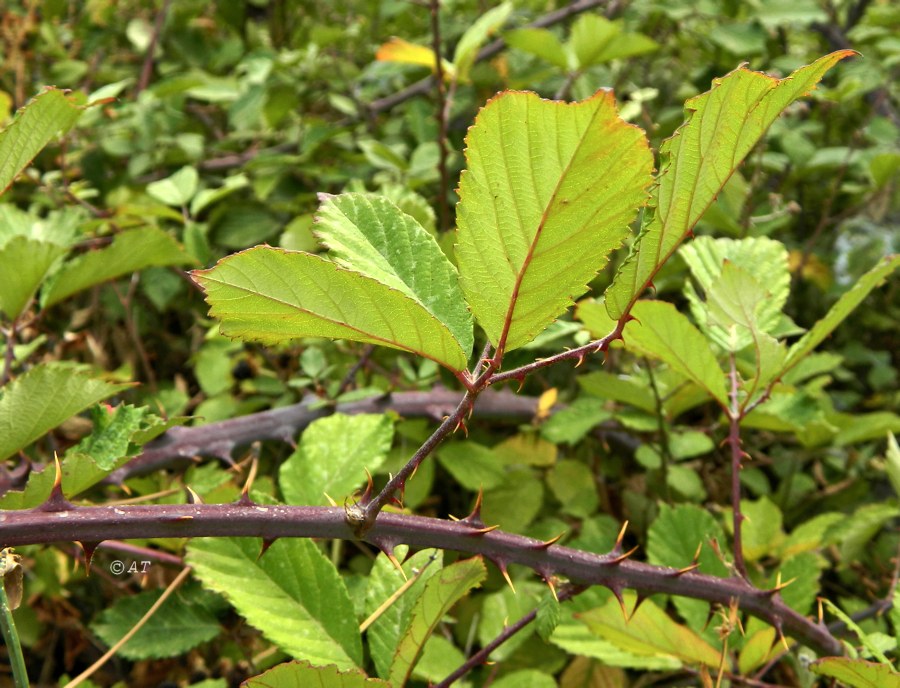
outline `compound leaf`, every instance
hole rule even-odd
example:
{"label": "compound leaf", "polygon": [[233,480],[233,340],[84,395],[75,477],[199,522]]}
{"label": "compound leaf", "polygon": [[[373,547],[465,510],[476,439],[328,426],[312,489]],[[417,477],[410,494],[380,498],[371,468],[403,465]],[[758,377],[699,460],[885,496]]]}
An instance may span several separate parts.
{"label": "compound leaf", "polygon": [[536,94],[509,92],[494,98],[481,110],[467,137],[468,169],[461,174],[457,254],[462,287],[472,311],[494,345],[505,352],[529,343],[572,303],[572,299],[585,292],[587,284],[605,264],[609,253],[621,244],[651,181],[652,158],[643,132],[619,119],[612,94],[602,90],[586,101],[570,104],[541,100]]}
{"label": "compound leaf", "polygon": [[467,362],[466,354],[447,325],[440,321],[420,303],[406,294],[365,274],[344,268],[317,255],[260,246],[237,253],[222,260],[212,269],[193,271],[193,276],[206,292],[211,315],[220,319],[223,334],[244,339],[275,343],[302,337],[325,337],[377,344],[403,350],[429,358],[455,371],[464,370]]}
{"label": "compound leaf", "polygon": [[714,80],[712,90],[686,101],[686,122],[660,148],[661,165],[652,205],[654,210],[645,214],[644,226],[606,293],[607,310],[614,320],[626,314],[660,267],[671,255],[701,217],[734,171],[779,114],[793,101],[809,93],[826,72],[839,61],[855,53],[849,49],[828,55],[782,79],[776,78],[741,67],[722,78]]}
{"label": "compound leaf", "polygon": [[356,668],[362,661],[362,647],[353,606],[343,581],[334,566],[310,540],[286,538],[275,541],[260,558],[261,544],[257,538],[196,538],[188,546],[187,560],[205,586],[223,595],[247,621],[290,655],[318,664],[334,664],[340,669]]}

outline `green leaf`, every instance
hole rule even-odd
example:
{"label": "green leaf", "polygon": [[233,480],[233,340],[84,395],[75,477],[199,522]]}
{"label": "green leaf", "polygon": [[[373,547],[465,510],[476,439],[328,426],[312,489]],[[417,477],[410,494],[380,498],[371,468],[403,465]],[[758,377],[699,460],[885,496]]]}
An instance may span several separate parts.
{"label": "green leaf", "polygon": [[853,659],[841,657],[827,657],[811,663],[809,667],[812,672],[818,675],[836,679],[854,688],[900,688],[900,673],[895,672],[890,665],[880,664],[859,659]]}
{"label": "green leaf", "polygon": [[385,460],[393,439],[393,424],[388,416],[372,414],[348,415],[338,413],[315,421],[303,433],[298,448],[279,468],[279,485],[287,503],[299,505],[329,505],[326,494],[340,503],[366,480],[366,470],[371,474],[375,473]]}
{"label": "green leaf", "polygon": [[663,361],[678,372],[691,379],[703,388],[725,408],[729,405],[726,391],[724,374],[714,356],[705,337],[672,304],[659,301],[642,301],[635,304],[632,313],[636,320],[629,322],[623,334],[627,347],[636,349],[645,354]]}
{"label": "green leaf", "polygon": [[491,449],[471,441],[464,442],[451,442],[441,445],[438,450],[438,459],[441,464],[453,477],[457,482],[468,490],[491,489],[497,487],[503,483],[505,474],[504,465]]}
{"label": "green leaf", "polygon": [[384,687],[391,685],[381,679],[369,678],[360,670],[342,671],[335,666],[314,666],[308,661],[294,661],[280,664],[257,676],[246,680],[241,684],[242,688],[373,688]]}
{"label": "green leaf", "polygon": [[466,369],[467,356],[447,326],[438,320],[419,303],[405,294],[361,273],[345,269],[316,255],[257,246],[225,258],[212,269],[193,271],[193,276],[206,292],[211,315],[222,320],[222,332],[228,336],[271,343],[281,342],[300,337],[325,337],[377,344],[407,351],[429,358],[455,371]]}
{"label": "green leaf", "polygon": [[[785,540],[786,536],[782,529],[783,519],[781,511],[767,496],[755,501],[741,500],[741,506],[744,519],[742,529],[743,554],[746,560],[752,562],[774,554]],[[729,515],[728,524],[732,523]]]}
{"label": "green leaf", "polygon": [[443,617],[455,603],[486,578],[487,572],[483,562],[479,557],[457,562],[444,568],[440,572],[429,579],[410,613],[410,623],[399,641],[389,672],[389,681],[396,688],[404,685],[421,653],[425,643]]}
{"label": "green leaf", "polygon": [[359,272],[404,294],[418,303],[436,319],[448,328],[466,356],[471,353],[473,345],[473,323],[458,283],[458,274],[433,237],[412,217],[385,198],[356,194],[324,195],[317,216],[316,233],[329,249],[331,258],[342,267]]}
{"label": "green leaf", "polygon": [[453,61],[457,79],[462,82],[467,82],[478,51],[491,34],[495,33],[508,19],[513,9],[513,4],[507,1],[485,12],[463,33],[456,46]]}
{"label": "green leaf", "polygon": [[577,59],[578,67],[582,69],[616,59],[621,59],[655,51],[660,47],[655,41],[640,33],[627,33],[623,31],[621,23],[612,21],[596,14],[583,14],[573,23],[570,41],[570,45]]}
{"label": "green leaf", "polygon": [[513,48],[526,52],[540,58],[561,69],[565,70],[569,69],[569,60],[565,49],[555,34],[545,29],[527,27],[504,32],[503,37],[506,43]]}
{"label": "green leaf", "polygon": [[[379,676],[388,678],[395,651],[401,638],[409,626],[412,612],[428,580],[441,571],[443,553],[432,549],[418,552],[405,561],[402,566],[406,577],[401,576],[391,561],[382,553],[377,557],[368,577],[365,601],[365,614],[367,618],[377,610],[409,580],[415,578],[414,582],[374,621],[367,631],[368,647]],[[400,561],[408,554],[408,546],[400,545],[393,552]]]}
{"label": "green leaf", "polygon": [[557,684],[553,676],[541,671],[534,669],[525,669],[510,673],[491,683],[492,688],[556,688]]}
{"label": "green leaf", "polygon": [[495,488],[485,491],[483,501],[482,516],[485,523],[491,525],[499,524],[502,529],[520,533],[534,520],[541,508],[544,490],[541,482],[528,470],[518,470],[508,473],[503,483]]}
{"label": "green leaf", "polygon": [[578,517],[585,517],[595,512],[599,503],[595,477],[590,469],[584,463],[570,459],[565,459],[558,462],[547,474],[547,483],[554,495],[561,504],[561,510],[565,513]]}
{"label": "green leaf", "polygon": [[0,250],[0,314],[8,320],[14,320],[21,314],[56,261],[67,252],[66,248],[60,245],[17,235],[5,243]]}
{"label": "green leaf", "polygon": [[94,377],[83,367],[65,363],[49,363],[36,365],[0,390],[0,460],[5,459],[27,446],[69,418],[90,406],[131,386],[130,384],[115,384]]}
{"label": "green leaf", "polygon": [[556,595],[548,591],[542,598],[537,608],[537,612],[535,621],[537,634],[546,642],[550,637],[560,622],[561,616],[561,610],[559,601]]}
{"label": "green leaf", "polygon": [[800,614],[805,615],[809,614],[820,590],[819,580],[823,564],[820,557],[811,552],[803,552],[785,559],[778,568],[779,577],[774,576],[769,579],[769,587],[775,587],[779,582],[786,586],[780,593],[782,600]]}
{"label": "green leaf", "polygon": [[171,236],[162,230],[154,227],[145,227],[140,229],[129,230],[115,236],[109,246],[84,254],[65,263],[48,281],[41,295],[41,305],[46,308],[80,291],[100,283],[153,266],[164,266],[191,263],[191,259]]}
{"label": "green leaf", "polygon": [[62,90],[52,87],[48,87],[30,101],[17,114],[15,118],[0,134],[0,196],[10,187],[16,177],[53,138],[68,131],[75,123],[85,108],[76,97],[68,95]]}
{"label": "green leaf", "polygon": [[[216,637],[222,630],[213,612],[197,602],[199,590],[188,591],[176,591],[127,643],[117,651],[118,655],[133,661],[179,656],[200,644]],[[102,612],[90,628],[108,645],[115,645],[145,615],[162,594],[163,590],[152,590],[120,598],[109,608]]]}
{"label": "green leaf", "polygon": [[554,413],[541,427],[541,435],[550,442],[575,444],[582,440],[590,430],[613,416],[612,412],[605,409],[605,402],[599,399],[581,397],[563,409]]}
{"label": "green leaf", "polygon": [[[598,636],[624,650],[639,655],[647,655],[669,659],[673,658],[688,664],[704,664],[711,667],[718,667],[721,654],[691,630],[674,622],[666,613],[650,600],[646,600],[626,619],[616,599],[611,599],[603,607],[580,614],[579,618]],[[635,594],[629,591],[623,595],[626,609],[632,609],[636,600]]]}
{"label": "green leaf", "polygon": [[648,385],[640,384],[632,379],[622,377],[601,371],[595,371],[578,377],[578,382],[584,391],[597,397],[618,401],[654,414],[656,410],[656,402]]}
{"label": "green leaf", "polygon": [[631,250],[606,292],[606,304],[610,317],[618,320],[627,313],[661,266],[671,255],[708,208],[733,172],[771,124],[790,103],[810,92],[826,72],[840,60],[856,53],[846,50],[830,54],[782,79],[778,79],[740,67],[725,77],[714,80],[712,90],[686,101],[686,122],[660,149],[661,164],[651,212],[646,212],[642,229]]}
{"label": "green leaf", "polygon": [[334,664],[340,669],[354,668],[362,664],[362,646],[353,607],[344,583],[334,566],[310,540],[286,538],[275,541],[261,558],[261,541],[256,538],[196,538],[189,543],[186,559],[205,586],[223,595],[247,621],[287,653],[317,664]]}
{"label": "green leaf", "polygon": [[505,93],[492,99],[478,115],[466,138],[468,169],[462,173],[459,195],[457,256],[462,287],[472,311],[493,344],[506,352],[529,343],[587,289],[586,285],[606,263],[609,253],[621,244],[638,207],[644,203],[653,162],[643,132],[619,119],[612,94],[603,90],[584,102],[569,104],[542,100],[532,93]]}
{"label": "green leaf", "polygon": [[861,277],[852,288],[845,292],[831,308],[824,318],[820,320],[798,341],[789,349],[787,358],[781,372],[786,372],[792,368],[817,347],[862,301],[873,289],[879,285],[900,266],[900,255],[887,257]]}
{"label": "green leaf", "polygon": [[185,207],[197,192],[199,177],[197,170],[193,167],[187,166],[182,168],[169,177],[147,184],[147,193],[155,199],[167,205],[177,207]]}

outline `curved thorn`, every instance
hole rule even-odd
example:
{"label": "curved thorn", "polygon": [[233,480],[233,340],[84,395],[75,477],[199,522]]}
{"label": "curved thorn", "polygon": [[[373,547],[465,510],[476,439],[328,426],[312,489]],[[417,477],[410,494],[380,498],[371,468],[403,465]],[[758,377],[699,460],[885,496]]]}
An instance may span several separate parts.
{"label": "curved thorn", "polygon": [[483,488],[480,487],[472,510],[466,518],[461,519],[461,522],[478,527],[483,527],[483,522],[481,518],[481,509],[483,501]]}
{"label": "curved thorn", "polygon": [[639,549],[639,545],[636,545],[630,550],[614,558],[610,563],[614,565],[620,564],[626,560]]}
{"label": "curved thorn", "polygon": [[276,538],[263,538],[261,548],[259,553],[257,557],[257,563],[269,549],[273,543],[278,539]]}
{"label": "curved thorn", "polygon": [[679,577],[685,574],[695,570],[700,567],[700,563],[694,563],[690,565],[677,570],[672,574],[672,577]]}
{"label": "curved thorn", "polygon": [[470,530],[467,534],[476,535],[483,535],[498,529],[501,526],[497,525],[487,526],[475,529]]}
{"label": "curved thorn", "polygon": [[85,570],[86,575],[90,576],[91,564],[95,552],[97,548],[101,543],[99,542],[89,542],[75,541],[81,548],[84,554]]}
{"label": "curved thorn", "polygon": [[184,485],[185,489],[187,492],[187,504],[204,504],[202,499],[189,485]]}
{"label": "curved thorn", "polygon": [[74,508],[74,505],[69,502],[65,497],[62,488],[62,469],[58,456],[54,451],[55,473],[54,482],[49,497],[35,510],[51,512],[67,511]]}
{"label": "curved thorn", "polygon": [[244,505],[252,505],[252,501],[249,496],[249,494],[256,477],[258,469],[258,450],[253,455],[247,477],[242,488],[239,504]]}
{"label": "curved thorn", "polygon": [[338,505],[334,499],[327,493],[323,492],[323,494],[329,503],[331,507],[337,507]]}
{"label": "curved thorn", "polygon": [[534,546],[534,549],[544,550],[555,544],[565,535],[567,531],[563,531],[556,536],[542,542]]}
{"label": "curved thorn", "polygon": [[618,534],[613,548],[611,553],[617,553],[621,551],[621,547],[624,536],[629,523],[627,519],[623,524]]}

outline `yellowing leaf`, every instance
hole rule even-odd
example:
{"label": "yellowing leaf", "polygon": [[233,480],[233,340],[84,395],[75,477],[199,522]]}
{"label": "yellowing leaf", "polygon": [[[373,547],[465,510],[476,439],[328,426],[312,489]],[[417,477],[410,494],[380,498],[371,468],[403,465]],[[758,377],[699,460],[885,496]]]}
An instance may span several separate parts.
{"label": "yellowing leaf", "polygon": [[555,388],[550,388],[541,395],[538,401],[537,416],[539,419],[543,419],[549,416],[549,412],[556,403],[558,398],[558,390]]}
{"label": "yellowing leaf", "polygon": [[[376,53],[376,60],[423,66],[429,68],[432,72],[436,71],[436,62],[434,52],[431,48],[409,42],[393,36],[389,41],[381,45]],[[445,74],[449,76],[453,70],[453,65],[448,61],[442,58],[442,67]]]}
{"label": "yellowing leaf", "polygon": [[[610,599],[605,606],[577,615],[593,633],[623,650],[636,654],[678,659],[687,664],[704,664],[711,667],[718,667],[720,660],[720,653],[690,629],[675,622],[661,609],[650,600],[645,600],[627,621],[616,599]],[[632,610],[637,597],[634,593],[628,592],[623,595],[626,609]]]}
{"label": "yellowing leaf", "polygon": [[643,204],[651,178],[652,158],[643,132],[619,119],[612,94],[602,90],[586,101],[570,104],[543,100],[534,94],[509,92],[493,98],[479,114],[467,137],[468,169],[461,174],[457,253],[461,285],[474,315],[498,350],[508,351],[529,343],[586,290],[587,284],[606,263],[609,253],[620,245],[639,206]]}
{"label": "yellowing leaf", "polygon": [[900,674],[893,670],[890,665],[880,664],[859,659],[853,659],[841,657],[826,657],[812,663],[809,668],[815,674],[836,679],[853,688],[900,688]]}

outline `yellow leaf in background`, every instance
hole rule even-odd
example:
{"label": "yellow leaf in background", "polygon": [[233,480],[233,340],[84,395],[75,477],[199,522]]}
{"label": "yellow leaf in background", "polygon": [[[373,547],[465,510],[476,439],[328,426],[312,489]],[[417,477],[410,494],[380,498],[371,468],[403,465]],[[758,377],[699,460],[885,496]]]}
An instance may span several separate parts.
{"label": "yellow leaf in background", "polygon": [[[429,68],[433,73],[436,69],[435,53],[431,48],[409,42],[393,36],[388,42],[381,45],[376,53],[376,60],[423,66]],[[454,71],[453,65],[446,59],[442,59],[442,67],[446,78],[450,78]]]}
{"label": "yellow leaf in background", "polygon": [[558,397],[558,392],[556,388],[550,388],[541,395],[538,402],[537,411],[537,418],[540,420],[547,418],[552,407],[556,404]]}

